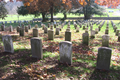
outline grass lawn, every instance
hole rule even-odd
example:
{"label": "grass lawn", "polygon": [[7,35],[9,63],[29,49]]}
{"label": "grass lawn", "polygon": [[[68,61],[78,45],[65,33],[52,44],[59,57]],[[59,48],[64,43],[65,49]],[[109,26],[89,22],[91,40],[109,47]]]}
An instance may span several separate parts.
{"label": "grass lawn", "polygon": [[[80,27],[80,32],[77,33],[72,23],[71,22],[72,42],[72,50],[73,48],[72,55],[72,65],[62,64],[60,64],[59,57],[59,42],[64,41],[65,33],[64,34],[66,27],[67,29],[67,25],[66,24],[60,33],[60,35],[55,35],[55,36],[54,40],[48,40],[47,37],[48,37],[46,33],[45,35],[44,32],[40,26],[39,29],[39,38],[43,39],[42,40],[43,46],[43,59],[41,60],[32,58],[31,51],[30,40],[32,37],[32,30],[33,29],[29,30],[29,33],[25,33],[25,36],[23,37],[19,37],[19,34],[15,31],[11,33],[6,31],[0,31],[0,35],[2,33],[7,34],[11,34],[13,39],[14,50],[15,50],[14,54],[7,53],[3,52],[3,44],[0,37],[0,79],[9,80],[35,80],[39,78],[40,79],[44,78],[48,78],[48,80],[52,79],[56,76],[58,80],[62,79],[67,80],[71,77],[74,77],[75,80],[77,80],[78,76],[79,76],[81,80],[120,80],[120,46],[120,42],[117,41],[117,37],[114,32],[111,24],[109,21],[109,34],[110,38],[109,42],[109,46],[112,50],[112,55],[110,67],[110,71],[98,70],[97,71],[96,66],[97,58],[98,48],[101,47],[102,41],[102,35],[106,34],[105,33],[105,29],[107,20],[101,29],[98,34],[96,34],[94,39],[90,39],[89,42],[89,46],[83,45],[82,42],[82,34],[86,31],[81,28]],[[93,26],[93,30],[95,30],[95,28],[98,28],[98,25],[94,24]],[[114,21],[115,24],[119,25],[118,22],[120,21]],[[32,28],[33,28],[35,24],[40,24],[36,22],[37,23],[32,24]],[[14,24],[14,29],[16,28],[17,24]],[[43,24],[48,24],[47,22]],[[8,26],[9,26],[9,24],[5,25]],[[90,35],[90,31],[89,30],[89,33]],[[54,31],[55,33],[55,28]],[[90,26],[89,29],[90,30]]]}
{"label": "grass lawn", "polygon": [[[0,21],[13,21],[17,20],[15,21],[22,20],[33,20],[34,16],[35,15],[31,15],[23,16],[19,15],[19,19],[18,20],[18,15],[8,15],[5,19],[5,20],[0,19]],[[106,9],[108,14],[109,14],[109,17],[115,17],[120,17],[120,15],[115,15],[114,13],[110,13],[107,11],[111,10],[115,11],[113,12],[120,10],[118,9]],[[67,14],[67,17],[84,17],[84,15],[83,14],[79,15],[71,14]],[[65,16],[61,13],[56,14],[58,15],[53,15],[59,18],[63,18]],[[107,15],[100,16],[98,15],[94,15],[94,17],[108,17]],[[38,18],[42,18],[42,15],[38,16],[40,17],[36,17]],[[48,16],[49,18],[51,17],[49,16]]]}

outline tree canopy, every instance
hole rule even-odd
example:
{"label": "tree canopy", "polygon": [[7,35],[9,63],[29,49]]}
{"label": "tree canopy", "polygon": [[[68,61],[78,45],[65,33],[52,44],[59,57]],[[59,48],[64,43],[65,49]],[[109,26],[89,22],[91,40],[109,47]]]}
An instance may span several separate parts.
{"label": "tree canopy", "polygon": [[8,14],[6,7],[5,9],[5,4],[7,4],[3,1],[1,1],[0,4],[0,18],[5,19],[3,18],[7,17],[7,13]]}

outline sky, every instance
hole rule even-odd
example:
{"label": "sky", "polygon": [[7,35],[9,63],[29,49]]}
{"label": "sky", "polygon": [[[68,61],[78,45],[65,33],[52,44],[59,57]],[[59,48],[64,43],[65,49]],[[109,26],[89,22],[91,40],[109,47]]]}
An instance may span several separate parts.
{"label": "sky", "polygon": [[10,0],[5,0],[7,2]]}
{"label": "sky", "polygon": [[[7,2],[10,0],[5,0]],[[15,1],[17,0],[12,0]]]}

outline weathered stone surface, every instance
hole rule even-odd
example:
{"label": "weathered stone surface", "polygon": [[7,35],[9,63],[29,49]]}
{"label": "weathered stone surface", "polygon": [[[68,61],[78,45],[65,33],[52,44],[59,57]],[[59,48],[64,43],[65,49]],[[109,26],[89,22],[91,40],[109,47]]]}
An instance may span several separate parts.
{"label": "weathered stone surface", "polygon": [[70,28],[68,28],[67,27],[66,32],[70,32]]}
{"label": "weathered stone surface", "polygon": [[53,30],[53,25],[52,26],[51,24],[50,29]]}
{"label": "weathered stone surface", "polygon": [[89,45],[89,34],[87,33],[83,33],[82,36],[82,43],[86,45]]}
{"label": "weathered stone surface", "polygon": [[24,28],[19,28],[20,32],[19,30],[19,35],[22,36],[24,36]]}
{"label": "weathered stone surface", "polygon": [[65,34],[65,41],[71,41],[71,32],[70,31],[66,31]]}
{"label": "weathered stone surface", "polygon": [[106,34],[102,36],[102,46],[107,47],[109,47],[109,35]]}
{"label": "weathered stone surface", "polygon": [[93,29],[93,26],[90,26],[90,31],[94,30]]}
{"label": "weathered stone surface", "polygon": [[25,28],[23,23],[22,26],[23,30]]}
{"label": "weathered stone surface", "polygon": [[58,29],[57,27],[56,30],[55,35],[59,35],[60,31],[59,27]]}
{"label": "weathered stone surface", "polygon": [[48,30],[48,40],[54,40],[54,31],[52,30]]}
{"label": "weathered stone surface", "polygon": [[117,28],[118,27],[114,27],[114,32],[116,32]]}
{"label": "weathered stone surface", "polygon": [[119,30],[116,30],[116,36],[118,36],[119,32]]}
{"label": "weathered stone surface", "polygon": [[50,23],[48,23],[48,29],[50,27]]}
{"label": "weathered stone surface", "polygon": [[58,25],[54,24],[54,28],[56,28],[56,26]]}
{"label": "weathered stone surface", "polygon": [[109,34],[109,30],[107,28],[105,31],[105,34]]}
{"label": "weathered stone surface", "polygon": [[91,36],[89,37],[94,38],[95,38],[95,31],[93,29],[91,32]]}
{"label": "weathered stone surface", "polygon": [[28,26],[25,27],[25,32],[28,32]]}
{"label": "weathered stone surface", "polygon": [[69,28],[70,28],[70,26],[66,27]]}
{"label": "weathered stone surface", "polygon": [[4,47],[4,51],[7,52],[14,53],[13,43],[12,38],[10,35],[4,35],[6,36],[2,36],[2,39]]}
{"label": "weathered stone surface", "polygon": [[32,39],[31,37],[31,47],[32,57],[42,59],[43,57],[42,42],[42,40],[41,39],[37,37],[33,37]]}
{"label": "weathered stone surface", "polygon": [[77,24],[74,24],[74,28],[76,29],[77,28]]}
{"label": "weathered stone surface", "polygon": [[79,32],[79,27],[76,27],[76,32]]}
{"label": "weathered stone surface", "polygon": [[120,32],[118,35],[118,40],[120,43]]}
{"label": "weathered stone surface", "polygon": [[100,47],[98,50],[97,60],[97,64],[96,68],[98,69],[109,70],[110,66],[111,58],[112,49],[107,47]]}
{"label": "weathered stone surface", "polygon": [[87,29],[85,28],[87,27],[83,26],[83,30]]}
{"label": "weathered stone surface", "polygon": [[34,28],[33,31],[33,37],[39,37],[38,29],[36,28]]}
{"label": "weathered stone surface", "polygon": [[48,28],[46,27],[44,27],[44,33],[48,33]]}
{"label": "weathered stone surface", "polygon": [[95,29],[95,34],[98,34],[98,28]]}
{"label": "weathered stone surface", "polygon": [[63,63],[72,64],[72,42],[66,41],[62,41],[64,42],[60,42],[59,45],[60,58],[60,62]]}
{"label": "weathered stone surface", "polygon": [[101,30],[101,26],[98,26],[98,30],[100,31]]}
{"label": "weathered stone surface", "polygon": [[5,31],[5,25],[1,25],[1,31]]}
{"label": "weathered stone surface", "polygon": [[31,25],[29,23],[28,28],[31,29]]}
{"label": "weathered stone surface", "polygon": [[17,32],[19,32],[20,31],[20,27],[18,25],[17,27]]}
{"label": "weathered stone surface", "polygon": [[38,25],[36,23],[35,28],[38,28]]}
{"label": "weathered stone surface", "polygon": [[9,28],[10,33],[11,32],[13,32],[13,27],[11,25]]}

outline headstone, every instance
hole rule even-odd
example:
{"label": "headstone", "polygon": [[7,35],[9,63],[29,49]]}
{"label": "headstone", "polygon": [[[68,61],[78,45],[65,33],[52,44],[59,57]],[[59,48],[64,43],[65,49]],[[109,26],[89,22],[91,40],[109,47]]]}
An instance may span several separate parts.
{"label": "headstone", "polygon": [[60,59],[60,63],[66,63],[71,65],[72,63],[72,42],[66,41],[61,42],[59,43],[59,47]]}
{"label": "headstone", "polygon": [[22,24],[22,28],[25,29],[24,24]]}
{"label": "headstone", "polygon": [[105,34],[109,34],[109,30],[107,28],[105,31]]}
{"label": "headstone", "polygon": [[50,23],[48,23],[48,29],[50,27]]}
{"label": "headstone", "polygon": [[66,27],[69,28],[70,28],[70,26]]}
{"label": "headstone", "polygon": [[106,34],[102,36],[102,46],[107,47],[109,47],[109,35]]}
{"label": "headstone", "polygon": [[66,31],[65,34],[65,41],[71,41],[71,32],[70,31]]}
{"label": "headstone", "polygon": [[74,28],[76,29],[77,28],[77,24],[74,24]]}
{"label": "headstone", "polygon": [[107,47],[100,47],[98,50],[97,60],[97,64],[96,68],[99,69],[105,70],[109,70],[110,66],[111,58],[112,49]]}
{"label": "headstone", "polygon": [[92,31],[93,30],[93,26],[91,25],[90,27],[90,31]]}
{"label": "headstone", "polygon": [[54,28],[56,28],[56,24],[54,24]]}
{"label": "headstone", "polygon": [[44,24],[41,24],[42,30],[44,30],[44,26],[45,28]]}
{"label": "headstone", "polygon": [[66,31],[69,32],[70,32],[70,28],[67,28]]}
{"label": "headstone", "polygon": [[118,40],[120,43],[120,32],[118,35]]}
{"label": "headstone", "polygon": [[21,22],[19,22],[19,26],[21,26]]}
{"label": "headstone", "polygon": [[82,36],[82,43],[86,45],[89,45],[89,34],[87,33],[83,33]]}
{"label": "headstone", "polygon": [[6,36],[2,36],[2,39],[4,47],[4,51],[7,52],[14,53],[13,43],[12,38],[10,35],[4,35]]}
{"label": "headstone", "polygon": [[79,32],[79,27],[76,27],[76,32]]}
{"label": "headstone", "polygon": [[119,32],[119,30],[116,30],[116,36],[118,36]]}
{"label": "headstone", "polygon": [[82,27],[82,24],[79,24],[80,28]]}
{"label": "headstone", "polygon": [[20,27],[18,25],[17,27],[17,32],[19,32],[20,31]]}
{"label": "headstone", "polygon": [[56,28],[56,32],[55,35],[59,35],[60,29],[58,28]]}
{"label": "headstone", "polygon": [[9,28],[10,33],[11,32],[13,32],[13,27],[11,25]]}
{"label": "headstone", "polygon": [[101,30],[101,26],[98,26],[98,30],[100,31]]}
{"label": "headstone", "polygon": [[98,34],[98,28],[95,29],[95,34]]}
{"label": "headstone", "polygon": [[59,23],[57,23],[56,26],[59,26]]}
{"label": "headstone", "polygon": [[31,37],[31,47],[32,57],[36,58],[41,59],[43,58],[43,54],[42,45],[42,40],[41,39],[37,37],[33,37],[32,39]]}
{"label": "headstone", "polygon": [[33,31],[33,37],[39,37],[38,29],[36,28],[34,28]]}
{"label": "headstone", "polygon": [[19,28],[20,31],[19,32],[20,36],[24,36],[24,28]]}
{"label": "headstone", "polygon": [[114,27],[114,32],[116,32],[117,28],[118,27]]}
{"label": "headstone", "polygon": [[91,38],[95,38],[95,31],[93,29],[91,32]]}
{"label": "headstone", "polygon": [[28,28],[31,29],[31,25],[29,23]]}
{"label": "headstone", "polygon": [[36,23],[35,28],[38,28],[38,25]]}
{"label": "headstone", "polygon": [[51,24],[50,29],[53,30],[53,25],[52,26]]}
{"label": "headstone", "polygon": [[28,26],[25,27],[25,32],[28,32]]}
{"label": "headstone", "polygon": [[44,27],[44,33],[47,33],[48,32],[48,28],[46,27]]}
{"label": "headstone", "polygon": [[1,31],[5,31],[5,25],[1,25]]}
{"label": "headstone", "polygon": [[83,26],[83,30],[85,30],[85,28],[87,27]]}
{"label": "headstone", "polygon": [[48,40],[54,40],[54,31],[52,30],[48,30]]}
{"label": "headstone", "polygon": [[63,29],[61,28],[63,27],[59,26],[60,31]]}

